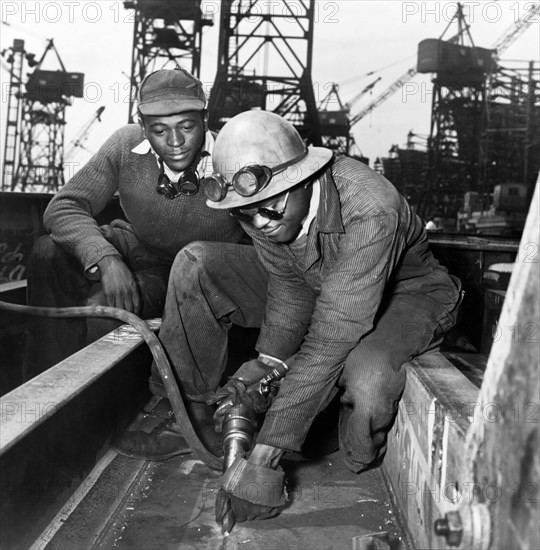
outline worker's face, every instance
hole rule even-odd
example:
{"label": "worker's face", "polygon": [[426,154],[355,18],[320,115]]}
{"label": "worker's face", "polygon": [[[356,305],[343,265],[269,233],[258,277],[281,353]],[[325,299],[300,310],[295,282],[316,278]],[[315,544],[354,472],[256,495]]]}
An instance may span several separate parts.
{"label": "worker's face", "polygon": [[[263,234],[266,239],[276,243],[288,243],[294,240],[300,231],[302,222],[306,217],[309,211],[309,205],[313,187],[309,184],[303,184],[297,187],[266,200],[246,206],[240,209],[235,209],[232,213],[251,225]],[[261,207],[284,213],[282,218],[277,220],[270,220],[259,212]]]}
{"label": "worker's face", "polygon": [[193,163],[204,142],[206,126],[204,115],[199,111],[190,111],[166,116],[151,116],[145,115],[140,122],[145,135],[153,149],[172,171],[179,172],[184,171]]}

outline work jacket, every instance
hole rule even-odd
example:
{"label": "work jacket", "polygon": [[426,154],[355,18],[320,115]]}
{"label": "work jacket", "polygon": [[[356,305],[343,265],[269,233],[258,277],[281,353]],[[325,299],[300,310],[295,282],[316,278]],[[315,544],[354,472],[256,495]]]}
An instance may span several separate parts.
{"label": "work jacket", "polygon": [[436,303],[433,322],[444,329],[451,325],[450,314],[459,298],[459,282],[453,279],[432,255],[422,222],[411,210],[407,202],[390,182],[367,166],[350,158],[342,157],[333,160],[318,180],[320,187],[320,200],[316,216],[309,229],[303,255],[298,256],[290,245],[271,242],[252,226],[243,226],[253,240],[261,261],[269,274],[268,298],[264,322],[257,345],[257,351],[285,360],[290,368],[278,395],[267,414],[257,442],[290,450],[299,451],[311,423],[341,374],[346,357],[360,342],[363,336],[376,327],[376,314],[391,293],[429,294]]}

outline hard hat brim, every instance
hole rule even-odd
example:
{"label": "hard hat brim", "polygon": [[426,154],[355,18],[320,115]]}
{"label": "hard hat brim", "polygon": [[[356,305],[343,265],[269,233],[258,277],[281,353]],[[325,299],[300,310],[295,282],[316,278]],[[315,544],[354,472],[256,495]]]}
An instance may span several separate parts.
{"label": "hard hat brim", "polygon": [[208,199],[206,203],[208,207],[216,209],[232,209],[241,207],[268,199],[285,191],[295,186],[304,181],[323,168],[331,159],[333,155],[333,151],[323,147],[308,147],[308,153],[302,160],[289,167],[284,171],[274,175],[268,185],[262,191],[251,196],[246,197],[240,195],[230,187],[226,197],[221,201],[215,202]]}

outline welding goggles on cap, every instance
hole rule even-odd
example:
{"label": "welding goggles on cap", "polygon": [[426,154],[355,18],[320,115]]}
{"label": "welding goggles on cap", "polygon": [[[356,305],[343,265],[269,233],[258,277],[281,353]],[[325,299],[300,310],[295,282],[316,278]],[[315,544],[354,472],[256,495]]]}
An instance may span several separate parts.
{"label": "welding goggles on cap", "polygon": [[237,194],[244,197],[250,197],[257,194],[267,187],[274,176],[284,171],[291,166],[299,162],[309,153],[306,147],[302,154],[286,162],[276,165],[272,168],[262,164],[248,164],[236,172],[233,176],[231,183],[222,175],[218,173],[214,173],[210,176],[205,177],[201,181],[206,197],[213,202],[220,202],[227,196],[228,190],[232,187]]}

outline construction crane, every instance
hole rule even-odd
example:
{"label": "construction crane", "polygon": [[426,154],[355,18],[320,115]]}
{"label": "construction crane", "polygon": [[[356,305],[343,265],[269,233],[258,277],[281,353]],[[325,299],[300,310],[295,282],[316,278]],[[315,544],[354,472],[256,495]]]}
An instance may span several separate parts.
{"label": "construction crane", "polygon": [[401,88],[404,83],[412,78],[416,75],[417,71],[416,67],[413,67],[408,70],[396,80],[384,91],[378,96],[367,106],[357,114],[350,119],[350,125],[351,127],[358,122]]}
{"label": "construction crane", "polygon": [[512,44],[518,37],[522,35],[525,30],[535,21],[535,16],[540,13],[540,4],[531,4],[528,9],[528,13],[519,20],[510,26],[499,38],[493,45],[492,48],[497,50],[497,54],[498,56]]}
{"label": "construction crane", "polygon": [[[23,39],[15,39],[13,47],[8,51],[7,64],[11,66],[6,127],[5,154],[2,184],[2,191],[33,191],[54,192],[64,184],[63,169],[64,133],[66,107],[73,105],[70,98],[82,98],[84,87],[84,73],[67,72],[52,38],[47,41],[47,46],[38,62],[34,55],[26,52]],[[42,66],[46,58],[55,53],[60,68],[56,70],[43,70]],[[34,69],[30,73],[26,70],[30,68]],[[27,76],[23,83],[23,75]]]}
{"label": "construction crane", "polygon": [[[281,10],[270,9],[270,3],[260,0],[245,2],[234,0],[222,0],[221,5],[217,72],[209,99],[209,126],[218,131],[228,119],[243,111],[255,108],[271,111],[284,117],[296,127],[302,137],[315,146],[322,143],[317,107],[312,80],[313,39],[316,15],[316,0],[304,0],[297,2],[283,0]],[[259,68],[259,61],[264,61],[263,68]]]}
{"label": "construction crane", "polygon": [[91,119],[82,127],[74,138],[70,142],[65,152],[64,157],[64,162],[68,161],[72,158],[78,148],[85,149],[84,144],[88,138],[92,128],[96,122],[101,122],[101,116],[106,107],[102,106],[97,109],[97,110]]}
{"label": "construction crane", "polygon": [[374,86],[382,79],[382,77],[378,77],[378,78],[367,85],[357,94],[348,102],[345,104],[345,108],[349,110],[351,109],[353,105],[367,93],[373,90]]}
{"label": "construction crane", "polygon": [[128,122],[135,122],[137,118],[137,110],[136,99],[139,85],[147,74],[160,69],[169,69],[179,66],[188,70],[196,77],[200,77],[200,68],[203,28],[213,25],[213,17],[203,13],[200,0],[124,0],[124,9],[133,10],[134,28],[130,84],[130,96]]}
{"label": "construction crane", "polygon": [[[531,4],[526,14],[520,19],[511,25],[495,43],[491,48],[497,50],[497,56],[499,57],[501,53],[507,49],[518,37],[522,35],[535,20],[535,16],[540,13],[540,4]],[[413,78],[417,73],[417,67],[415,66],[409,69],[397,79],[385,90],[363,109],[350,119],[350,128],[358,122],[380,105],[401,88],[403,84]]]}
{"label": "construction crane", "polygon": [[[350,123],[349,116],[352,105],[367,93],[371,91],[381,77],[379,77],[367,85],[347,103],[343,103],[339,94],[339,88],[337,84],[333,83],[330,92],[323,98],[318,107],[321,136],[323,146],[327,147],[333,150],[338,154],[346,154],[358,158],[367,163],[367,159],[362,154],[354,142],[354,139],[350,132]],[[337,103],[337,108],[329,108],[332,103]],[[354,152],[355,146],[358,150]]]}

